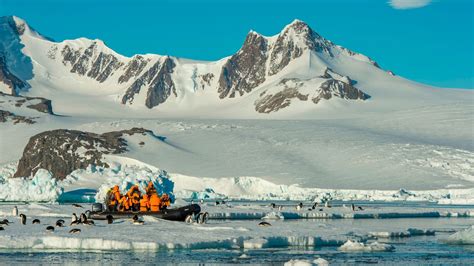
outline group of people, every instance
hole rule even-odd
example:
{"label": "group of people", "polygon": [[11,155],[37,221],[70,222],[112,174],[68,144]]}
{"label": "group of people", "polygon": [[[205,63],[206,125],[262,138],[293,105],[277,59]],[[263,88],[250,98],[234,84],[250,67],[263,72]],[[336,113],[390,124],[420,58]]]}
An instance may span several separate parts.
{"label": "group of people", "polygon": [[142,195],[138,185],[133,185],[125,195],[121,195],[119,188],[117,185],[110,189],[107,194],[106,201],[106,206],[109,211],[138,211],[142,212],[153,211],[157,211],[165,209],[170,205],[170,200],[169,196],[165,193],[159,196],[154,186],[152,181],[150,181],[146,189],[145,194]]}

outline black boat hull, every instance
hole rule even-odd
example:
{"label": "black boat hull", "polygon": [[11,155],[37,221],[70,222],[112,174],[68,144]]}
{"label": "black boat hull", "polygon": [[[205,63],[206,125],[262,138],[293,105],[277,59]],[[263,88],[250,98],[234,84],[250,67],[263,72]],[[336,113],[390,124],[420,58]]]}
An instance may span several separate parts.
{"label": "black boat hull", "polygon": [[94,220],[106,220],[108,215],[112,215],[113,219],[131,218],[136,215],[139,216],[148,215],[157,218],[174,221],[184,221],[188,215],[196,215],[200,213],[201,209],[198,204],[189,205],[182,207],[178,208],[161,210],[156,212],[151,211],[145,212],[139,212],[141,211],[135,212],[131,211],[121,212],[111,211],[91,212],[89,217]]}

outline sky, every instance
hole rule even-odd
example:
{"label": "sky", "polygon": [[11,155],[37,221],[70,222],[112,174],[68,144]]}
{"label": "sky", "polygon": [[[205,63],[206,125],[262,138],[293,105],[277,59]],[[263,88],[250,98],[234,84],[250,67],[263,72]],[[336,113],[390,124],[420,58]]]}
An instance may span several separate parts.
{"label": "sky", "polygon": [[122,54],[129,56],[139,53],[151,53],[189,58],[199,60],[216,60],[234,53],[239,49],[250,29],[268,36],[277,34],[288,24],[296,18],[305,21],[315,31],[324,37],[351,50],[365,54],[378,62],[381,67],[409,79],[436,86],[450,88],[474,88],[474,0],[220,0],[176,0],[158,1],[133,0],[0,0],[0,15],[16,15],[26,20],[31,26],[44,35],[58,41],[83,37],[103,40],[109,47]]}

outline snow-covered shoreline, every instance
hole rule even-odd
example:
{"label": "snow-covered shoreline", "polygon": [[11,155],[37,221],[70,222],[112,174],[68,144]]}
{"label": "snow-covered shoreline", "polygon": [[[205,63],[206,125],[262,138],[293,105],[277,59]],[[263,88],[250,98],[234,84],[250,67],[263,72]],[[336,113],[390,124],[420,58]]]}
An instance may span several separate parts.
{"label": "snow-covered shoreline", "polygon": [[[434,190],[417,191],[401,190],[360,190],[338,189],[304,188],[297,185],[279,185],[258,177],[229,177],[215,178],[195,177],[172,173],[167,173],[155,167],[130,158],[116,156],[108,158],[112,167],[108,168],[90,166],[86,169],[80,169],[73,172],[64,181],[57,181],[45,170],[39,171],[32,179],[16,178],[10,178],[16,170],[15,163],[6,164],[0,167],[0,201],[15,201],[48,202],[61,201],[61,196],[70,193],[67,197],[68,201],[87,202],[95,201],[101,202],[109,188],[117,183],[124,191],[133,184],[137,183],[144,188],[149,181],[153,181],[159,190],[175,196],[180,199],[193,200],[236,200],[269,201],[273,200],[286,201],[308,201],[315,202],[338,201],[424,202],[429,202],[450,205],[467,205],[474,204],[474,188],[450,188]],[[94,198],[83,196],[80,191],[91,192],[97,190]]]}

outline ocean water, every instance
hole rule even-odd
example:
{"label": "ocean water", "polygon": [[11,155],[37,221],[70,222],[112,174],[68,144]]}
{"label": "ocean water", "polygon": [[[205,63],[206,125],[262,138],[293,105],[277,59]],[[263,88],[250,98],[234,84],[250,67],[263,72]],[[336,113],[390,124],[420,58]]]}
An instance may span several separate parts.
{"label": "ocean water", "polygon": [[[394,238],[378,240],[394,246],[396,250],[389,252],[344,252],[338,251],[337,247],[295,247],[256,249],[187,249],[163,250],[154,252],[136,251],[100,251],[82,250],[0,249],[0,265],[49,265],[53,264],[68,265],[100,265],[105,264],[116,265],[209,265],[245,264],[254,265],[282,265],[286,262],[294,259],[311,261],[317,258],[323,258],[333,265],[474,265],[474,245],[454,245],[446,244],[443,240],[455,231],[474,225],[474,218],[400,218],[398,219],[341,219],[287,220],[281,221],[290,226],[296,228],[304,223],[326,224],[330,228],[341,228],[341,235],[351,236],[351,230],[361,228],[391,231],[394,227],[403,228],[431,228],[436,230],[436,234],[432,236],[416,236],[405,238]],[[395,203],[357,202],[358,205],[376,207],[407,207],[468,208],[474,208],[474,206],[445,206],[428,203],[413,202]],[[222,226],[232,226],[236,223],[254,223],[259,221],[253,220],[240,221],[226,220],[212,221]],[[243,202],[242,204],[268,205],[268,202]],[[1,203],[9,207],[10,203]],[[286,204],[296,204],[291,202]]]}
{"label": "ocean water", "polygon": [[335,247],[313,248],[281,248],[250,250],[227,250],[223,249],[201,250],[184,250],[149,252],[68,252],[51,250],[47,251],[19,250],[0,250],[0,260],[1,264],[18,265],[29,265],[50,264],[73,265],[79,264],[84,265],[114,264],[167,265],[212,265],[235,264],[270,265],[282,265],[291,259],[310,260],[320,257],[325,259],[332,265],[367,265],[371,264],[390,265],[474,265],[474,250],[473,246],[450,245],[440,244],[427,237],[418,237],[408,240],[392,241],[396,248],[395,252],[351,252],[347,253],[338,251]]}
{"label": "ocean water", "polygon": [[[342,226],[348,223],[355,227],[362,226],[376,226],[382,223],[388,226],[393,223],[401,223],[413,225],[427,224],[431,227],[440,229],[435,236],[417,236],[406,238],[394,238],[383,241],[396,247],[393,252],[339,252],[336,247],[279,248],[257,249],[252,250],[244,249],[204,249],[192,250],[186,249],[167,251],[146,252],[142,251],[83,251],[43,250],[10,250],[0,249],[0,264],[17,265],[48,265],[52,264],[71,265],[96,265],[105,264],[138,265],[212,265],[240,264],[261,265],[281,265],[290,260],[295,259],[312,261],[317,258],[323,258],[333,265],[370,265],[374,264],[383,265],[474,265],[474,246],[468,245],[452,245],[446,244],[441,240],[450,235],[450,231],[474,224],[474,218],[421,218],[417,219],[382,219],[360,220],[327,220],[326,222]],[[304,223],[313,222],[309,220],[294,220],[288,222],[289,226],[298,226],[298,223]],[[447,232],[442,232],[444,228]]]}

